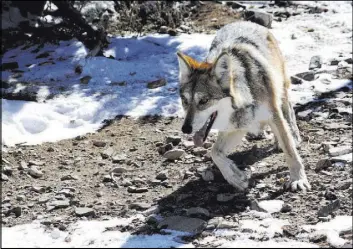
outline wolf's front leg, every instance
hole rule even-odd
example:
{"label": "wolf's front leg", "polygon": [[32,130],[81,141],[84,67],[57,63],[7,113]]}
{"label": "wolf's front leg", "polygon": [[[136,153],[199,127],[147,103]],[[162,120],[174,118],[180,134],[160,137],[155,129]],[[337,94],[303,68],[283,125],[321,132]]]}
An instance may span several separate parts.
{"label": "wolf's front leg", "polygon": [[246,131],[240,130],[230,132],[219,132],[219,134],[216,142],[213,146],[211,153],[212,158],[214,162],[220,170],[223,176],[227,182],[239,190],[243,190],[248,187],[248,180],[244,172],[238,169],[234,162],[226,156],[231,153],[235,146],[241,143],[242,139],[246,133]]}

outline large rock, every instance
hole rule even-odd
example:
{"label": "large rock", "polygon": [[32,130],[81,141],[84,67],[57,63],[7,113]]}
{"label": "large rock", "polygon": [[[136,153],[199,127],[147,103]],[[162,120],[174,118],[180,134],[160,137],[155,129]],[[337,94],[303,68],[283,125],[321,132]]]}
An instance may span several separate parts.
{"label": "large rock", "polygon": [[194,234],[198,234],[202,232],[206,226],[207,224],[206,222],[200,219],[196,218],[192,218],[180,216],[171,216],[173,217],[168,217],[163,220],[158,224],[158,228],[161,229],[166,229],[185,232]]}
{"label": "large rock", "polygon": [[264,12],[254,11],[245,11],[244,16],[244,18],[245,20],[253,22],[268,28],[271,28],[272,21],[273,19],[272,15]]}

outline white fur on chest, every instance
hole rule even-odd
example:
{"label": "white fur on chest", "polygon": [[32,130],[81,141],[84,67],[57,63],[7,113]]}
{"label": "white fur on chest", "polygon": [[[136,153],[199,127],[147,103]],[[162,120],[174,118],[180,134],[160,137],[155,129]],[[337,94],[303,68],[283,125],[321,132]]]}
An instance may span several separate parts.
{"label": "white fur on chest", "polygon": [[263,104],[262,104],[255,110],[255,114],[254,119],[248,127],[248,131],[252,133],[256,134],[260,132],[261,123],[268,123],[268,122],[272,115],[267,105]]}

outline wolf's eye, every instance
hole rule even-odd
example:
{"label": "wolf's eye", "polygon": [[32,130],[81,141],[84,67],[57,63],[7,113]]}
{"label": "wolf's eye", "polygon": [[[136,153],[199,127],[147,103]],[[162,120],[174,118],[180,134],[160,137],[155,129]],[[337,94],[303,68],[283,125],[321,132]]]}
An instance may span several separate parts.
{"label": "wolf's eye", "polygon": [[209,99],[205,98],[203,98],[199,101],[199,105],[204,105],[208,103]]}
{"label": "wolf's eye", "polygon": [[183,96],[181,96],[181,101],[182,99],[183,104],[187,104],[187,99]]}

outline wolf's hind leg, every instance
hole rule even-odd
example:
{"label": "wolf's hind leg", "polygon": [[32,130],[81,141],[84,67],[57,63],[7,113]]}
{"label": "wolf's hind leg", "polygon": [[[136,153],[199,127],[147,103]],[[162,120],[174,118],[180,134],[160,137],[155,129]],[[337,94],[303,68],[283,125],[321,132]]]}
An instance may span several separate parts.
{"label": "wolf's hind leg", "polygon": [[306,176],[303,164],[296,148],[294,139],[289,126],[283,115],[281,108],[275,108],[272,121],[270,123],[271,128],[278,140],[280,145],[283,150],[286,157],[286,160],[289,166],[290,174],[290,182],[285,187],[290,188],[294,191],[298,189],[306,190],[311,188]]}

